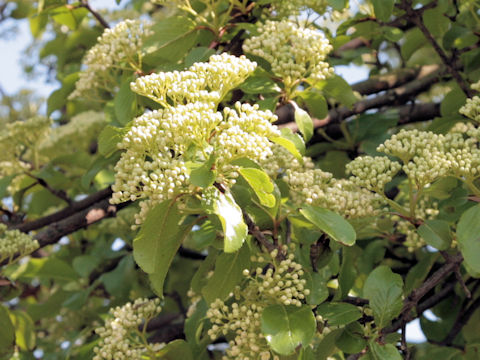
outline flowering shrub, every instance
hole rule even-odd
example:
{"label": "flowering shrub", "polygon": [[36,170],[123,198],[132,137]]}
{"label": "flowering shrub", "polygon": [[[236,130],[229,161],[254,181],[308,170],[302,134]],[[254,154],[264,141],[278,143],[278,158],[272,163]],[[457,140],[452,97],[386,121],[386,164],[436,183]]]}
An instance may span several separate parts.
{"label": "flowering shrub", "polygon": [[[116,10],[98,11],[86,0],[75,3],[52,1],[34,3],[16,0],[0,9],[0,19],[29,17],[38,55],[61,86],[50,95],[45,106],[29,106],[27,96],[7,96],[0,102],[0,325],[0,358],[91,359],[239,359],[243,360],[370,359],[475,359],[480,349],[478,336],[480,257],[480,154],[478,56],[478,2],[386,0],[351,1],[222,0],[122,1]],[[427,342],[413,343],[406,325],[418,318]],[[368,79],[357,82],[350,78],[368,68]],[[424,315],[428,309],[437,319]]]}

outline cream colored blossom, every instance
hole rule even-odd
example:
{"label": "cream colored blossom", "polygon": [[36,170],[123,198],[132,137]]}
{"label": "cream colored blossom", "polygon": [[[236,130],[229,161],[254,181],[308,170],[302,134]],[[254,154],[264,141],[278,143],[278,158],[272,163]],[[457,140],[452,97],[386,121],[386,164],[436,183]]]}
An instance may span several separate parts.
{"label": "cream colored blossom", "polygon": [[11,260],[16,255],[23,256],[27,255],[36,250],[39,246],[38,242],[29,235],[21,232],[18,230],[8,230],[7,226],[0,223],[0,262],[3,262],[5,260]]}
{"label": "cream colored blossom", "polygon": [[[229,343],[229,347],[226,351],[226,356],[222,359],[236,359],[240,360],[253,359],[271,359],[275,358],[261,330],[261,318],[263,310],[268,306],[276,304],[302,306],[302,302],[310,292],[306,287],[302,266],[294,261],[294,254],[288,254],[285,260],[274,261],[279,251],[275,249],[271,254],[252,258],[253,264],[251,269],[244,269],[245,280],[241,286],[237,286],[230,298],[225,302],[219,299],[213,302],[207,312],[207,317],[213,325],[207,333],[213,341],[217,337],[231,334],[233,338]],[[273,263],[273,267],[268,268],[264,273],[263,268],[269,263]]]}
{"label": "cream colored blossom", "polygon": [[350,180],[357,185],[378,193],[383,193],[385,185],[392,180],[393,176],[401,169],[401,165],[397,162],[392,161],[386,157],[381,157],[361,156],[346,165],[346,170],[353,175]]}
{"label": "cream colored blossom", "polygon": [[149,349],[146,348],[145,343],[146,339],[142,339],[138,330],[139,326],[146,323],[161,311],[159,304],[159,299],[151,300],[139,298],[133,303],[128,303],[121,307],[117,307],[110,310],[111,317],[105,322],[105,326],[96,329],[95,332],[100,336],[100,340],[98,344],[94,349],[95,355],[92,360],[139,360],[144,359],[144,355],[160,350],[165,344],[149,344]]}
{"label": "cream colored blossom", "polygon": [[102,90],[111,92],[114,84],[111,79],[120,70],[125,70],[135,71],[140,70],[141,64],[141,50],[143,45],[144,39],[153,33],[148,29],[149,24],[142,20],[126,20],[119,23],[114,27],[110,29],[105,29],[104,33],[98,38],[98,43],[89,50],[83,59],[83,63],[87,68],[81,72],[74,91],[70,94],[69,99],[73,99],[79,97],[94,99],[98,90]]}
{"label": "cream colored blossom", "polygon": [[333,70],[325,60],[327,54],[333,49],[326,38],[318,30],[302,27],[288,20],[276,21],[267,20],[264,24],[260,25],[258,29],[259,35],[245,40],[243,47],[244,51],[263,58],[271,64],[273,73],[283,79],[287,92],[298,85],[299,82],[305,79],[313,81],[318,81],[323,80],[333,74]]}
{"label": "cream colored blossom", "polygon": [[225,53],[218,55],[212,55],[209,59],[208,63],[195,63],[188,69],[184,71],[165,72],[157,73],[141,77],[131,84],[132,91],[149,98],[165,106],[169,106],[170,103],[177,105],[196,102],[200,101],[204,103],[212,103],[212,107],[218,104],[227,93],[242,83],[255,69],[256,63],[250,61],[244,56],[236,57]]}

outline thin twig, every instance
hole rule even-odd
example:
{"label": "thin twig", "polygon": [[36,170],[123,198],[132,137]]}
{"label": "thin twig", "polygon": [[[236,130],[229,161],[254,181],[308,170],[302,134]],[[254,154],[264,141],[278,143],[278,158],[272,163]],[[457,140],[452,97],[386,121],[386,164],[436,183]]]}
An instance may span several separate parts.
{"label": "thin twig", "polygon": [[87,0],[82,0],[81,4],[78,6],[86,8],[97,20],[104,28],[110,28],[110,26],[106,20],[96,11],[91,8]]}
{"label": "thin twig", "polygon": [[469,97],[473,97],[473,93],[461,75],[456,68],[455,65],[457,59],[453,58],[449,58],[430,32],[423,22],[422,17],[412,8],[412,4],[411,0],[404,0],[400,7],[405,10],[407,14],[424,35],[441,59],[444,64],[447,68],[449,72],[458,84],[464,93]]}
{"label": "thin twig", "polygon": [[250,234],[254,236],[257,241],[266,248],[269,253],[276,249],[276,248],[273,243],[267,240],[265,236],[254,222],[250,216],[244,211],[243,212],[243,217],[248,228]]}
{"label": "thin twig", "polygon": [[36,181],[37,183],[48,191],[53,195],[64,201],[69,205],[71,205],[72,201],[63,190],[58,190],[51,187],[45,180],[34,175],[30,173],[26,172],[26,175],[30,177]]}

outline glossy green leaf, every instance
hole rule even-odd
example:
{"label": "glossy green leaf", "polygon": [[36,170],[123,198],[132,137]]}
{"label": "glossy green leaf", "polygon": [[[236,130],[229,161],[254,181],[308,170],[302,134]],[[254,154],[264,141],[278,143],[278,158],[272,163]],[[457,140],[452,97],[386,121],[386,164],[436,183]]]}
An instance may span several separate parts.
{"label": "glossy green leaf", "polygon": [[114,101],[114,109],[116,118],[121,125],[125,125],[126,124],[133,119],[136,111],[136,94],[131,90],[130,85],[131,79],[127,77],[122,83],[118,92],[115,96]]}
{"label": "glossy green leaf", "polygon": [[[215,156],[211,156],[206,162],[197,166],[191,170],[189,179],[192,184],[199,187],[204,188],[211,186],[214,182],[217,175],[216,171],[211,168],[215,160]],[[194,164],[197,165],[199,164]]]}
{"label": "glossy green leaf", "polygon": [[185,58],[185,66],[188,67],[192,66],[195,63],[200,62],[204,62],[208,61],[209,57],[215,53],[215,51],[214,50],[207,47],[194,47],[187,55]]}
{"label": "glossy green leaf", "polygon": [[346,353],[353,354],[361,352],[366,346],[367,342],[364,337],[364,328],[358,322],[354,322],[345,327],[341,335],[337,338],[335,343],[338,348]]}
{"label": "glossy green leaf", "polygon": [[401,360],[402,356],[395,346],[391,344],[387,344],[383,345],[380,344],[374,340],[369,342],[369,350],[368,354],[371,356],[372,360]]}
{"label": "glossy green leaf", "polygon": [[[16,344],[21,350],[26,351],[32,350],[35,347],[36,339],[34,323],[27,313],[22,311],[14,310],[10,312],[10,319],[15,329],[15,340]],[[3,322],[2,325],[3,328]]]}
{"label": "glossy green leaf", "polygon": [[295,103],[293,103],[295,109],[294,118],[299,130],[302,134],[305,140],[305,143],[309,141],[313,135],[313,122],[309,114]]}
{"label": "glossy green leaf", "polygon": [[362,316],[362,312],[355,306],[351,304],[345,303],[340,303],[328,302],[324,303],[317,307],[316,313],[322,316],[329,326],[345,325],[354,322]]}
{"label": "glossy green leaf", "polygon": [[190,347],[188,343],[184,340],[178,339],[179,340],[174,340],[170,342],[164,347],[156,353],[156,356],[162,359],[169,360],[179,360],[177,359],[186,360],[193,360],[194,358]]}
{"label": "glossy green leaf", "polygon": [[215,193],[216,195],[211,204],[206,210],[211,214],[216,215],[221,222],[224,235],[224,251],[228,253],[238,251],[247,237],[248,229],[243,219],[242,209],[237,205],[231,193],[227,191],[228,192],[223,193],[215,189]]}
{"label": "glossy green leaf", "polygon": [[229,293],[233,291],[236,285],[244,278],[243,274],[243,270],[249,268],[250,264],[250,254],[248,246],[243,246],[240,250],[234,253],[224,253],[218,256],[216,260],[214,273],[208,280],[206,286],[202,289],[202,293],[207,303],[212,303],[216,298],[223,300],[227,297]]}
{"label": "glossy green leaf", "polygon": [[305,305],[301,307],[278,305],[272,305],[265,308],[262,313],[261,324],[262,332],[271,348],[276,352],[282,355],[288,355],[294,352],[297,347],[301,345],[304,347],[308,345],[314,336],[316,329],[316,321],[313,313],[309,306]]}
{"label": "glossy green leaf", "polygon": [[324,85],[322,89],[325,94],[335,99],[347,107],[351,107],[357,100],[350,85],[340,76],[334,76],[324,81]]}
{"label": "glossy green leaf", "polygon": [[315,117],[319,119],[325,118],[328,114],[328,105],[324,96],[320,92],[311,90],[309,91],[303,91],[300,95],[308,109],[311,114]]}
{"label": "glossy green leaf", "polygon": [[52,279],[61,282],[65,282],[77,280],[79,276],[75,270],[66,262],[54,257],[45,258],[30,259],[29,262],[23,265],[13,274],[13,278],[26,279],[38,278],[43,279]]}
{"label": "glossy green leaf", "polygon": [[149,211],[140,231],[134,240],[133,245],[133,252],[136,263],[148,274],[157,293],[162,297],[163,291],[163,284],[171,263],[178,249],[190,230],[190,226],[179,225],[182,215],[178,209],[175,200],[167,200],[157,205]]}
{"label": "glossy green leaf", "polygon": [[307,205],[300,209],[300,213],[308,220],[326,234],[332,239],[344,245],[351,246],[355,243],[356,238],[356,234],[354,229],[349,222],[339,215],[329,210],[319,207]]}
{"label": "glossy green leaf", "polygon": [[438,258],[440,254],[438,253],[429,253],[422,259],[410,269],[405,280],[405,284],[404,293],[408,294],[416,288],[420,287],[423,282],[426,278],[430,271],[433,265]]}
{"label": "glossy green leaf", "polygon": [[321,273],[317,272],[305,272],[304,276],[307,282],[305,287],[311,291],[306,297],[307,303],[310,305],[319,305],[327,299],[329,294],[326,281],[324,277]]}
{"label": "glossy green leaf", "polygon": [[192,20],[186,17],[172,17],[165,18],[155,23],[151,30],[155,33],[145,41],[145,48],[146,54],[143,60],[147,64],[155,66],[162,62],[175,62],[183,58],[194,43],[197,36],[196,23]]}
{"label": "glossy green leaf", "polygon": [[286,138],[282,137],[271,138],[272,142],[273,142],[283,147],[289,151],[296,158],[300,161],[303,161],[301,153],[298,151],[294,143],[290,140]]}
{"label": "glossy green leaf", "polygon": [[401,311],[403,304],[402,298],[403,292],[403,281],[400,275],[393,273],[389,267],[383,265],[378,267],[370,273],[365,283],[363,290],[363,296],[369,300],[369,305],[373,311],[376,325],[380,329],[388,325],[392,319],[396,317]]}
{"label": "glossy green leaf", "polygon": [[376,18],[382,21],[388,21],[390,18],[392,14],[394,6],[395,0],[371,0],[372,5],[373,5]]}
{"label": "glossy green leaf", "polygon": [[468,266],[466,270],[470,270],[474,276],[480,273],[480,204],[477,204],[464,212],[461,216],[457,226],[457,241],[465,262]]}
{"label": "glossy green leaf", "polygon": [[110,157],[114,152],[118,150],[117,146],[122,140],[125,132],[124,129],[108,125],[101,131],[98,137],[98,149],[99,153],[103,155],[106,158]]}
{"label": "glossy green leaf", "polygon": [[449,249],[452,241],[452,237],[449,225],[447,221],[434,219],[432,220],[426,220],[417,230],[418,234],[424,239],[427,244],[439,250],[445,250]]}
{"label": "glossy green leaf", "polygon": [[15,329],[10,319],[8,310],[4,306],[0,304],[0,325],[1,323],[0,330],[0,355],[3,355],[3,352],[7,351],[9,348],[13,348],[14,343],[15,339]]}
{"label": "glossy green leaf", "polygon": [[423,12],[423,20],[424,24],[432,35],[436,37],[442,36],[450,27],[450,21],[445,15],[445,11],[439,7],[434,7],[436,8],[428,9]]}
{"label": "glossy green leaf", "polygon": [[281,92],[280,87],[272,80],[268,77],[264,76],[251,76],[242,83],[239,88],[244,92],[248,94],[262,94],[277,93]]}
{"label": "glossy green leaf", "polygon": [[440,109],[441,115],[445,117],[450,116],[459,116],[458,110],[464,105],[466,101],[466,96],[457,84],[452,86],[452,90],[447,94],[445,96],[440,105]]}
{"label": "glossy green leaf", "polygon": [[248,183],[255,193],[259,199],[261,204],[270,208],[275,206],[275,196],[272,194],[274,190],[274,186],[272,181],[268,175],[263,171],[259,169],[253,168],[240,168],[238,171],[242,176]]}

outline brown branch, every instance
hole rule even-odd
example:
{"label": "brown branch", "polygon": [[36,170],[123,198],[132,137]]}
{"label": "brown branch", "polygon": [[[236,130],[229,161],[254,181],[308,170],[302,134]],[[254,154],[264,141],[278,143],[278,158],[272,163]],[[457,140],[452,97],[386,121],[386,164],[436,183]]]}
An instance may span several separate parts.
{"label": "brown branch", "polygon": [[30,173],[26,172],[26,175],[30,177],[36,181],[36,183],[43,187],[53,195],[64,201],[68,204],[71,205],[72,201],[63,190],[61,190],[53,189],[45,180],[34,175]]}
{"label": "brown branch", "polygon": [[[400,87],[392,89],[381,95],[359,101],[353,105],[351,109],[346,107],[342,107],[335,109],[331,109],[328,114],[324,119],[313,119],[315,128],[323,127],[332,124],[338,124],[343,120],[355,115],[361,114],[370,109],[378,109],[387,106],[403,105],[412,99],[416,95],[427,90],[441,79],[442,71],[437,65],[431,65],[429,66],[424,66],[415,79]],[[287,123],[277,125],[281,128],[286,126],[294,131],[298,131],[298,126],[293,120]]]}
{"label": "brown branch", "polygon": [[97,20],[104,28],[110,28],[110,26],[106,20],[96,11],[91,8],[90,5],[87,0],[82,0],[81,5],[80,3],[79,7],[83,7],[87,9]]}
{"label": "brown branch", "polygon": [[455,66],[455,58],[449,58],[430,32],[423,22],[421,15],[416,11],[412,7],[411,0],[405,0],[400,4],[400,8],[404,10],[409,17],[420,30],[426,38],[430,43],[436,52],[439,56],[449,72],[458,84],[464,93],[469,97],[473,97],[473,93],[470,89],[468,85],[462,77],[458,71]]}
{"label": "brown branch", "polygon": [[112,193],[111,187],[109,187],[91,195],[82,200],[73,203],[69,206],[59,211],[41,218],[17,225],[11,228],[17,229],[23,232],[27,232],[39,229],[52,223],[57,222],[70,216],[86,208],[99,201],[110,197]]}
{"label": "brown branch", "polygon": [[445,339],[440,342],[441,345],[451,346],[453,342],[462,329],[467,323],[476,310],[480,307],[480,297],[478,297],[465,311],[461,311],[453,326],[450,331],[445,338]]}
{"label": "brown branch", "polygon": [[254,222],[250,216],[244,211],[243,212],[243,217],[248,228],[249,233],[262,245],[266,248],[269,253],[276,249],[276,248],[273,243],[267,240],[265,236]]}
{"label": "brown branch", "polygon": [[[109,204],[109,199],[104,199],[84,209],[77,212],[72,215],[57,222],[53,222],[45,229],[36,234],[33,238],[38,241],[40,249],[46,246],[58,242],[62,237],[79,230],[106,218],[115,216],[117,211],[129,205],[132,202],[127,202],[116,205]],[[6,265],[7,261],[2,261],[0,266]],[[14,259],[18,257],[17,254]]]}

